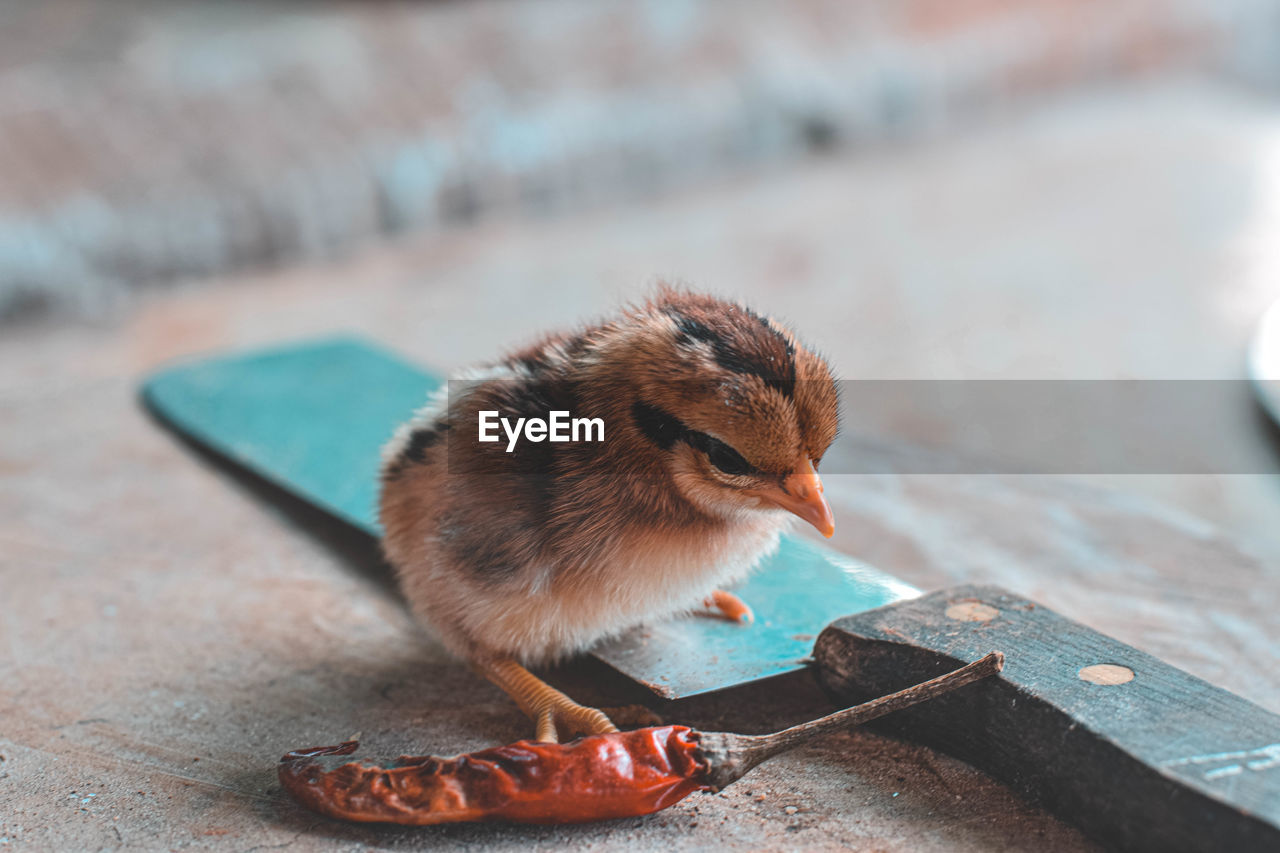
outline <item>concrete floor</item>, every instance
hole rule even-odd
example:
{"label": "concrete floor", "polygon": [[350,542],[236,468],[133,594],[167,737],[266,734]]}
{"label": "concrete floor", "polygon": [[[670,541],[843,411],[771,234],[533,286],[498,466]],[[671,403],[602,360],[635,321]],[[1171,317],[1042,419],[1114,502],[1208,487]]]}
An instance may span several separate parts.
{"label": "concrete floor", "polygon": [[[1280,116],[1264,98],[1189,82],[1083,97],[963,139],[831,160],[632,208],[537,224],[514,220],[378,249],[345,264],[149,294],[102,324],[6,328],[0,343],[0,842],[26,849],[393,849],[476,846],[549,849],[850,848],[874,850],[1091,849],[1075,831],[964,765],[926,750],[857,731],[774,761],[722,795],[692,798],[660,816],[579,828],[464,827],[417,831],[339,825],[295,808],[275,786],[273,763],[282,751],[363,732],[368,755],[461,750],[520,737],[527,728],[514,707],[416,633],[368,543],[199,458],[147,419],[133,396],[140,375],[173,357],[342,330],[362,332],[443,369],[485,358],[536,330],[604,311],[661,272],[737,295],[789,319],[829,353],[843,375],[866,377],[1238,377],[1251,322],[1280,289]],[[1280,574],[1274,565],[1276,485],[1269,477],[1140,478],[1123,482],[1134,494],[1040,477],[910,477],[832,477],[840,546],[928,589],[962,581],[996,581],[1279,711]],[[752,732],[821,713],[826,700],[803,678],[792,683],[663,709],[672,719]],[[635,698],[615,679],[583,665],[558,676],[582,699],[613,702]],[[1224,435],[1266,458],[1271,450],[1245,402],[1224,416]]]}

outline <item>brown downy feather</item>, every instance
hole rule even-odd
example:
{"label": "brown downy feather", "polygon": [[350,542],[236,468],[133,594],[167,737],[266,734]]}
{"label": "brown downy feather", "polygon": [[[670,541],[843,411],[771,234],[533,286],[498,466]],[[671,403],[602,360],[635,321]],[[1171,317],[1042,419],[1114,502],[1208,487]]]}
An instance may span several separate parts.
{"label": "brown downy feather", "polygon": [[[547,663],[637,624],[692,608],[710,591],[741,578],[773,547],[791,515],[746,493],[779,486],[804,458],[818,463],[837,433],[836,389],[826,363],[777,323],[734,303],[666,289],[647,303],[629,308],[614,320],[567,334],[549,336],[502,361],[477,370],[430,402],[386,447],[380,508],[385,550],[415,611],[459,656],[509,655],[527,663]],[[494,409],[506,417],[546,417],[552,409],[605,421],[604,442],[559,443],[522,441],[508,454],[505,442],[478,442],[478,411]]]}

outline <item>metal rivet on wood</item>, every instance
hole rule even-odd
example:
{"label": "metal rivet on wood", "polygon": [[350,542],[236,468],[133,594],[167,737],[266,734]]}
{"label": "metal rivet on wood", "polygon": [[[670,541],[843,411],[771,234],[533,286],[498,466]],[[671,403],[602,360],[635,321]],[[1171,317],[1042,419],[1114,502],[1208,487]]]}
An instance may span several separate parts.
{"label": "metal rivet on wood", "polygon": [[989,605],[973,599],[966,599],[950,605],[944,612],[947,617],[954,620],[968,622],[988,622],[999,614],[999,610]]}
{"label": "metal rivet on wood", "polygon": [[1096,664],[1081,668],[1078,673],[1078,677],[1085,681],[1100,685],[1108,686],[1122,684],[1132,681],[1135,676],[1134,671],[1126,666],[1115,664]]}

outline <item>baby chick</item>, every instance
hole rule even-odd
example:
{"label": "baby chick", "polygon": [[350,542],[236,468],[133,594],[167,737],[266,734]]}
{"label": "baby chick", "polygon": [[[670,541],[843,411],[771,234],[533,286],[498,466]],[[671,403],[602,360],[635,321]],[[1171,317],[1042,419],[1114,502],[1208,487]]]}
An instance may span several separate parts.
{"label": "baby chick", "polygon": [[[835,525],[816,468],[838,431],[837,392],[826,363],[778,323],[737,304],[665,288],[656,297],[608,322],[544,339],[445,388],[400,429],[384,451],[380,508],[384,550],[414,611],[452,651],[508,692],[535,723],[538,740],[616,730],[604,712],[579,705],[530,674],[524,666],[550,663],[641,623],[666,617],[703,601],[731,618],[750,617],[749,607],[720,588],[742,578],[773,548],[794,514],[831,537]],[[569,442],[480,442],[479,412],[497,410],[504,418],[544,418],[557,410],[604,421],[604,440]]]}

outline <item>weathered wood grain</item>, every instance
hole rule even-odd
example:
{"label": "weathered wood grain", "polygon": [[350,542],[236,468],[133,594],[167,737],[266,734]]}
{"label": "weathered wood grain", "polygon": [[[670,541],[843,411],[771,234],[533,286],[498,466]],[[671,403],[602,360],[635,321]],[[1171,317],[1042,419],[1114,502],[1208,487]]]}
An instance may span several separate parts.
{"label": "weathered wood grain", "polygon": [[839,620],[820,635],[814,652],[821,682],[845,704],[897,690],[998,649],[1006,655],[1006,667],[1000,676],[877,722],[879,727],[949,753],[987,771],[1106,844],[1130,850],[1280,850],[1280,717],[1142,652],[995,586],[964,586]]}

